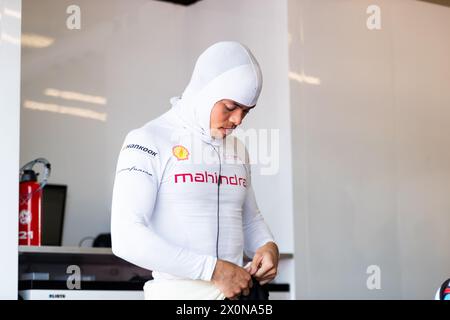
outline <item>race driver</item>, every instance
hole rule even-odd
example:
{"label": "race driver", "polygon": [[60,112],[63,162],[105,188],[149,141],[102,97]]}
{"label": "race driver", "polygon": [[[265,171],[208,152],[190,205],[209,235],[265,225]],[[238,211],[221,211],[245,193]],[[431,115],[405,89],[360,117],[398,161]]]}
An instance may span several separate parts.
{"label": "race driver", "polygon": [[[161,116],[128,133],[119,154],[113,191],[111,224],[112,248],[114,254],[136,265],[153,271],[153,279],[144,285],[145,299],[236,299],[241,295],[248,295],[253,285],[252,277],[262,284],[269,282],[277,275],[279,252],[272,234],[259,211],[252,186],[250,166],[247,152],[238,139],[230,134],[241,124],[245,116],[255,107],[262,88],[262,75],[259,64],[248,48],[237,42],[227,41],[217,43],[206,49],[197,60],[191,79],[181,97],[171,98],[172,108]],[[251,263],[244,267],[243,254],[251,259]]]}

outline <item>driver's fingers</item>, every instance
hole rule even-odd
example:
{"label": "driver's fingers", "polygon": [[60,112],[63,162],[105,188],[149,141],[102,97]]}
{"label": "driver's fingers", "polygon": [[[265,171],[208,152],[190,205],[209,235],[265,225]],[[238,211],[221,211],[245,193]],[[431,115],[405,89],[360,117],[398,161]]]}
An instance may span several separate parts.
{"label": "driver's fingers", "polygon": [[249,283],[248,288],[252,289],[251,288],[253,287],[253,283],[252,279],[250,279],[248,285]]}
{"label": "driver's fingers", "polygon": [[252,275],[253,275],[258,271],[258,267],[259,268],[263,258],[263,256],[257,253],[256,253],[251,262],[250,267],[249,273]]}
{"label": "driver's fingers", "polygon": [[270,261],[263,261],[262,265],[261,266],[254,275],[257,278],[261,278],[265,276],[269,271],[273,271],[275,269],[275,265]]}
{"label": "driver's fingers", "polygon": [[273,279],[266,279],[261,281],[260,280],[260,285],[262,285],[266,284],[272,280]]}

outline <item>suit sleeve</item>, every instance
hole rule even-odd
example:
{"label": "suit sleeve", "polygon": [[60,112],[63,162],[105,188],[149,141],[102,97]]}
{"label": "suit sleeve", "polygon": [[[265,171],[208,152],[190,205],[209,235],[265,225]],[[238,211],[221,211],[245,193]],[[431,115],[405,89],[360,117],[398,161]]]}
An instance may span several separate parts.
{"label": "suit sleeve", "polygon": [[161,155],[147,134],[134,130],[127,135],[118,159],[112,197],[111,218],[112,251],[117,256],[142,268],[164,272],[186,278],[210,281],[214,270],[217,258],[211,256],[198,254],[169,242],[157,233],[150,224],[158,192],[161,168]]}
{"label": "suit sleeve", "polygon": [[259,209],[256,200],[254,191],[251,182],[251,174],[250,165],[246,165],[248,180],[247,192],[243,208],[243,219],[244,241],[244,252],[249,258],[253,258],[255,253],[258,248],[271,241],[275,242],[274,238]]}

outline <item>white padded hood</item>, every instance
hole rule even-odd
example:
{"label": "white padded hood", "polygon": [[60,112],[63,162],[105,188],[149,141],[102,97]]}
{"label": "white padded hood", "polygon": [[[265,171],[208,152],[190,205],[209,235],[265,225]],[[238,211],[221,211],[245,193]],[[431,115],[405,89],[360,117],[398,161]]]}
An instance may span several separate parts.
{"label": "white padded hood", "polygon": [[262,88],[263,79],[260,67],[256,59],[247,47],[237,42],[227,41],[225,42],[219,42],[206,49],[200,56],[197,61],[190,81],[188,85],[185,89],[181,97],[175,97],[171,99],[171,103],[184,122],[197,133],[201,135],[202,139],[209,142],[216,140],[211,137],[210,130],[210,117],[211,111],[215,103],[223,99],[230,99],[247,106],[252,106],[256,105],[258,99]]}

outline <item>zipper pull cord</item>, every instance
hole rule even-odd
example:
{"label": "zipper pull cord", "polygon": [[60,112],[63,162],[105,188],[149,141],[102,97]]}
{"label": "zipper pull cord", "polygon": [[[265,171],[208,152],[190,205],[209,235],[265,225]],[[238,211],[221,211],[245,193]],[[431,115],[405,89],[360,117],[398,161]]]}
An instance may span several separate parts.
{"label": "zipper pull cord", "polygon": [[219,160],[219,171],[217,187],[217,228],[216,235],[217,233],[216,240],[216,258],[219,259],[218,248],[219,240],[220,224],[219,220],[220,204],[220,194],[221,174],[222,168],[221,163],[221,159],[219,151],[211,144],[210,144],[212,148],[213,148],[217,155]]}

